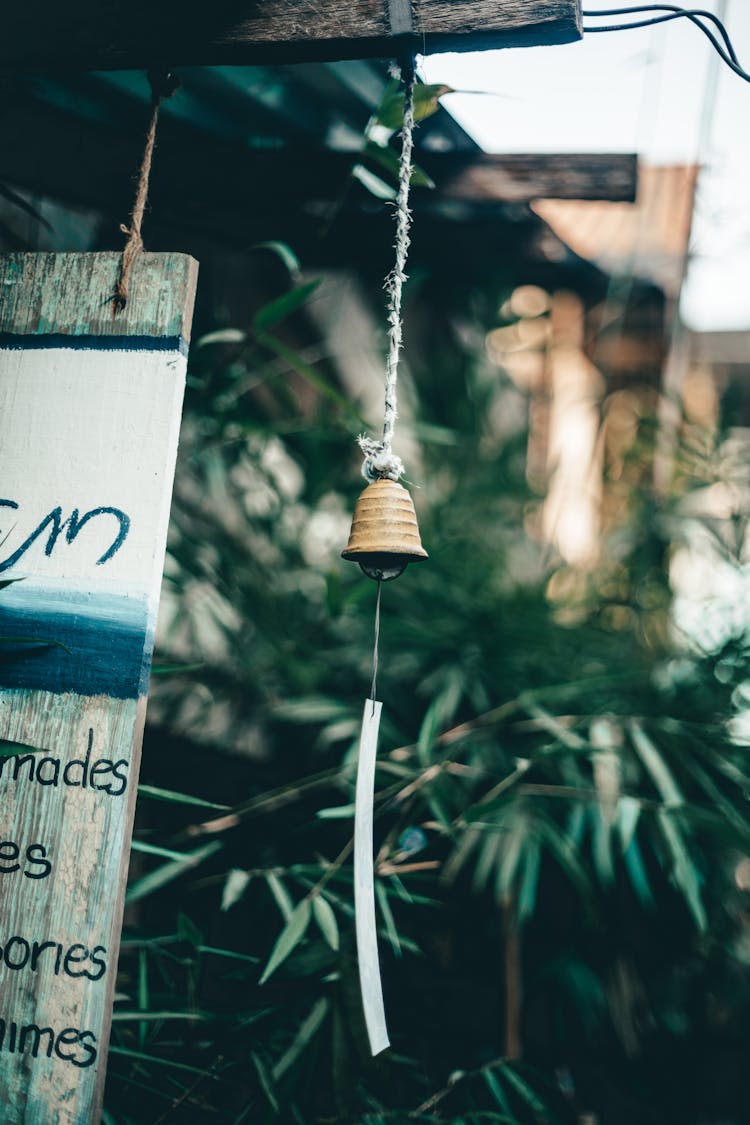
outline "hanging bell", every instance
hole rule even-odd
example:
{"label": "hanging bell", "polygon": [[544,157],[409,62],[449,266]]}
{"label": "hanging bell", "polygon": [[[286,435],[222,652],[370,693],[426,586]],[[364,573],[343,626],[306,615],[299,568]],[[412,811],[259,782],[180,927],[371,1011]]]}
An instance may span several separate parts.
{"label": "hanging bell", "polygon": [[345,559],[357,562],[368,577],[385,581],[399,577],[409,563],[428,558],[428,554],[422,546],[414,506],[409,492],[396,481],[384,477],[369,484],[360,495],[356,503],[348,545],[341,555]]}

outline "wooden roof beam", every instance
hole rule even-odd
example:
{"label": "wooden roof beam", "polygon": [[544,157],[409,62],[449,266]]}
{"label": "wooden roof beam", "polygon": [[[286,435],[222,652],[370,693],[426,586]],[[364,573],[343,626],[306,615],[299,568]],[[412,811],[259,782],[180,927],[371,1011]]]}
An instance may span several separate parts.
{"label": "wooden roof beam", "polygon": [[420,152],[416,160],[435,180],[439,198],[460,200],[476,204],[489,203],[524,203],[539,199],[593,200],[632,203],[636,198],[638,167],[637,156],[632,154],[490,154],[479,152],[457,154]]}
{"label": "wooden roof beam", "polygon": [[5,6],[0,47],[0,70],[41,69],[88,70],[226,64],[248,65],[265,63],[394,56],[411,46],[420,52],[479,50],[510,46],[531,46],[572,41],[582,38],[581,0],[329,0],[147,0],[67,0],[28,0]]}
{"label": "wooden roof beam", "polygon": [[[219,212],[235,207],[248,209],[248,189],[252,189],[253,211],[265,215],[293,212],[305,203],[336,199],[357,161],[367,156],[296,145],[285,149],[253,150],[225,138],[212,138],[165,114],[152,174],[150,211],[196,216],[210,207]],[[142,119],[123,115],[122,127],[87,121],[40,103],[19,92],[0,105],[0,180],[85,206],[101,206],[103,200],[117,212],[126,213],[132,195],[132,175],[142,146]],[[637,157],[626,154],[536,154],[438,153],[419,150],[416,161],[434,179],[436,190],[414,189],[414,208],[428,210],[446,203],[460,203],[483,211],[497,205],[547,199],[633,202],[638,180]],[[383,175],[377,163],[370,164],[374,173]]]}

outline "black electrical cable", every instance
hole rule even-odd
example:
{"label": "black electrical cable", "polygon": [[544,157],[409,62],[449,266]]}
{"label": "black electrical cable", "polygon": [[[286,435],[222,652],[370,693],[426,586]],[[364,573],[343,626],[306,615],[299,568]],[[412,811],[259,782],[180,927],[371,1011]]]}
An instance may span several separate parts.
{"label": "black electrical cable", "polygon": [[[648,27],[685,17],[704,33],[727,66],[743,80],[750,83],[750,75],[740,64],[728,33],[723,23],[714,14],[701,9],[685,9],[672,5],[663,5],[651,5],[583,12],[584,18],[596,18],[620,15],[629,15],[655,11],[667,13],[650,18],[614,25],[597,26],[593,25],[584,26],[584,33],[617,31]],[[726,45],[726,51],[708,26],[701,22],[703,18],[708,19],[715,24]]]}
{"label": "black electrical cable", "polygon": [[678,5],[666,3],[662,4],[652,4],[606,9],[602,9],[595,11],[583,11],[582,15],[586,18],[596,18],[654,12],[666,12],[673,13],[677,16],[684,16],[705,32],[707,30],[700,21],[704,19],[713,23],[722,37],[727,51],[732,60],[739,65],[739,60],[734,50],[732,42],[725,26],[720,19],[712,12],[700,9],[686,9]]}

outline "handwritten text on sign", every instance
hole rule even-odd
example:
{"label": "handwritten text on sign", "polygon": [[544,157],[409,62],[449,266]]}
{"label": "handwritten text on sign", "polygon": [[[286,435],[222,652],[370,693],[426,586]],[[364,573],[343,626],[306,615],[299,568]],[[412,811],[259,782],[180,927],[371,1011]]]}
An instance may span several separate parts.
{"label": "handwritten text on sign", "polygon": [[[94,730],[90,728],[85,754],[80,758],[64,762],[58,757],[31,754],[0,760],[0,778],[15,784],[35,782],[42,786],[81,788],[121,797],[127,789],[129,764],[126,758],[115,762],[108,759],[94,757]],[[0,967],[20,975],[45,973],[52,976],[100,982],[109,969],[107,945],[98,944],[90,947],[82,942],[64,943],[46,935],[14,934],[0,940]],[[16,1020],[0,1017],[0,1052],[20,1053],[35,1059],[40,1055],[56,1059],[82,1069],[92,1066],[97,1058],[97,1037],[93,1030],[68,1027],[59,1030],[34,1023],[19,1024]],[[0,881],[15,876],[35,880],[48,879],[53,871],[54,847],[48,844],[2,840],[0,844]]]}
{"label": "handwritten text on sign", "polygon": [[[143,333],[140,326],[135,337],[54,336],[54,344],[26,336],[19,345],[0,334],[0,581],[15,580],[0,589],[0,636],[19,638],[17,648],[4,644],[0,668],[0,738],[37,748],[0,761],[0,1105],[13,1125],[91,1125],[98,1123],[118,953],[126,861],[137,782],[139,749],[165,545],[185,371],[184,345]],[[145,256],[139,268],[152,273],[162,311],[176,272],[183,271],[183,294],[194,284],[194,265],[179,257]],[[90,272],[89,255],[71,255],[64,275]],[[106,268],[116,277],[117,256],[104,256]],[[58,269],[57,256],[48,255],[44,269]]]}

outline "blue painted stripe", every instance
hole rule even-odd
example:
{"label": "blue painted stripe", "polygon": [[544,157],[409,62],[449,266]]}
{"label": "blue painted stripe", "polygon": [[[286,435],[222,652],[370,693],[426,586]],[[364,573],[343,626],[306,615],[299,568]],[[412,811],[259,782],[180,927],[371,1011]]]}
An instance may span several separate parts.
{"label": "blue painted stripe", "polygon": [[139,351],[178,352],[184,356],[188,355],[189,343],[180,336],[114,335],[72,335],[61,333],[24,334],[20,333],[0,332],[0,349],[13,350],[44,349],[62,349],[96,351]]}
{"label": "blue painted stripe", "polygon": [[[23,688],[47,691],[57,694],[72,692],[83,696],[102,695],[124,699],[134,699],[147,692],[154,633],[149,626],[146,598],[93,594],[63,598],[45,596],[44,591],[32,591],[39,598],[35,605],[31,597],[15,605],[11,596],[4,597],[0,612],[0,688]],[[36,639],[43,643],[36,647],[10,641],[12,637]]]}

